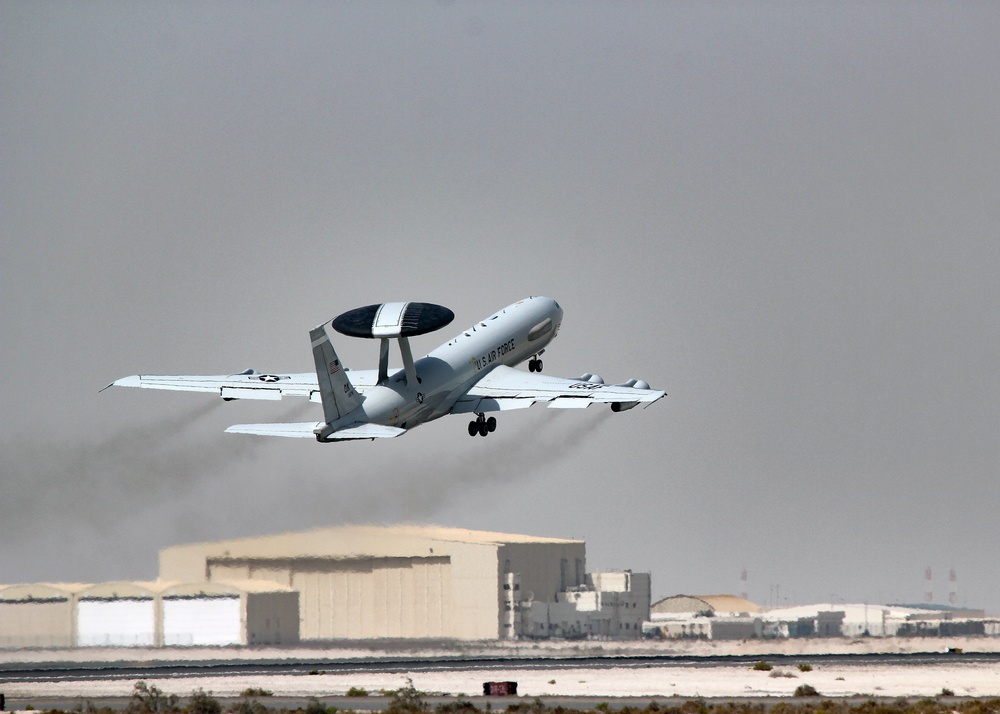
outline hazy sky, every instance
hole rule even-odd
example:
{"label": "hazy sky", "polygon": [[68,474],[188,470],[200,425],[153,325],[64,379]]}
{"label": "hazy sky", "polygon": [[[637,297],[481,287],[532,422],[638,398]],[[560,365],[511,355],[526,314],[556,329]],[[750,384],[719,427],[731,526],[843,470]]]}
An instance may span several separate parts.
{"label": "hazy sky", "polygon": [[[419,522],[588,540],[588,567],[651,570],[654,594],[739,592],[743,567],[755,602],[921,601],[925,566],[934,568],[936,601],[948,601],[947,570],[958,572],[959,603],[1000,612],[1000,128],[1000,6],[995,3],[67,2],[0,2],[0,360],[0,581],[143,579],[157,575],[157,550],[170,544],[339,524]],[[206,395],[99,389],[121,375],[311,370],[308,329],[348,309],[381,301],[420,300],[448,305],[458,317],[443,333],[414,340],[419,355],[502,306],[533,293],[555,297],[565,309],[564,328],[545,356],[545,372],[568,377],[594,371],[612,382],[641,377],[670,395],[648,409],[506,412],[490,439],[469,439],[464,417],[445,418],[395,440],[329,445],[223,434],[235,422],[319,419],[321,408],[301,401],[223,403]],[[348,367],[374,368],[378,345],[343,337],[336,346]]]}

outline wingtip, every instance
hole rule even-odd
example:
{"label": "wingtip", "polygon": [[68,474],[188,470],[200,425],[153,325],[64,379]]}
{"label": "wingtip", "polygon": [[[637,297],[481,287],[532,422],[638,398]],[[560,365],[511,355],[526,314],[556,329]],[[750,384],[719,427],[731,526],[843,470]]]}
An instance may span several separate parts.
{"label": "wingtip", "polygon": [[99,391],[101,392],[113,386],[126,387],[137,387],[141,386],[141,375],[133,375],[117,379]]}
{"label": "wingtip", "polygon": [[648,408],[661,399],[667,396],[667,393],[664,391],[658,391],[656,396],[652,399],[647,401],[644,408]]}

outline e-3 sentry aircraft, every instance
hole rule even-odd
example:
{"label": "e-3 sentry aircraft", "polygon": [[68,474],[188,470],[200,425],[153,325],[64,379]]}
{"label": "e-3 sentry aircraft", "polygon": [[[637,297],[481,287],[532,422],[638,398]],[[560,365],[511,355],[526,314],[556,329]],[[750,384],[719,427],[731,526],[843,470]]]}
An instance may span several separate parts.
{"label": "e-3 sentry aircraft", "polygon": [[[553,408],[585,408],[596,403],[609,404],[616,413],[666,396],[639,379],[611,386],[592,373],[572,380],[541,375],[541,354],[558,332],[564,312],[556,301],[545,297],[531,297],[512,304],[481,321],[418,360],[413,359],[408,338],[440,329],[455,319],[452,311],[439,305],[416,302],[385,303],[354,309],[310,330],[316,372],[295,374],[246,372],[219,376],[129,376],[114,381],[112,386],[215,393],[224,400],[245,399],[279,400],[286,396],[303,397],[323,405],[323,422],[240,424],[229,427],[226,432],[268,436],[313,437],[320,442],[397,437],[416,426],[449,414],[476,415],[468,424],[469,436],[486,436],[496,429],[496,418],[485,414],[544,403]],[[342,365],[328,336],[327,325],[343,335],[381,340],[378,370],[349,370]],[[404,368],[389,369],[390,342],[397,340]],[[513,367],[528,359],[528,373]]]}

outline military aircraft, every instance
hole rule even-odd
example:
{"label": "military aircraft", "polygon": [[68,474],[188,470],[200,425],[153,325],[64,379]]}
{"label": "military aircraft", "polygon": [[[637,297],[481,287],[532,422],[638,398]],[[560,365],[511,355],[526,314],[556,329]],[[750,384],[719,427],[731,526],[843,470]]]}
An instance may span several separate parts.
{"label": "military aircraft", "polygon": [[[397,437],[416,426],[449,414],[476,415],[468,424],[469,436],[486,436],[496,430],[497,418],[485,414],[545,403],[552,408],[585,408],[596,403],[609,404],[615,413],[660,400],[666,392],[651,389],[645,381],[632,379],[622,384],[606,385],[601,377],[589,373],[572,380],[541,375],[542,353],[559,331],[564,311],[556,301],[545,297],[531,297],[519,301],[482,320],[418,360],[414,360],[408,338],[441,329],[454,319],[454,312],[437,304],[414,302],[383,303],[350,310],[310,331],[316,373],[260,373],[251,369],[238,374],[215,376],[162,376],[136,375],[117,379],[111,386],[215,393],[224,400],[245,399],[279,400],[286,396],[303,397],[323,405],[323,422],[240,424],[229,427],[225,432],[268,436],[313,437],[320,442]],[[329,339],[328,325],[343,335],[381,340],[378,370],[355,371],[344,368]],[[396,339],[404,368],[389,369],[390,340]],[[513,367],[528,359],[528,372]]]}

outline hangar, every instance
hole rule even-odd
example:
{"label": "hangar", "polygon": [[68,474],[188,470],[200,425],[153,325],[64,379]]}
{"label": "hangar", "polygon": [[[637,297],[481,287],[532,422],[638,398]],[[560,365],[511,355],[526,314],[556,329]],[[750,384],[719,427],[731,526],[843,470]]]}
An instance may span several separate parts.
{"label": "hangar", "polygon": [[701,612],[711,613],[712,616],[732,616],[759,613],[761,608],[749,600],[733,595],[685,595],[681,594],[661,599],[651,606],[651,614],[656,615],[685,614],[692,615]]}
{"label": "hangar", "polygon": [[47,584],[0,586],[0,647],[147,646],[216,646],[293,643],[337,639],[407,638],[477,640],[566,637],[639,638],[642,622],[649,617],[650,574],[619,570],[587,574],[584,541],[427,526],[344,526],[267,536],[173,546],[161,550],[157,581],[59,585]]}
{"label": "hangar", "polygon": [[161,644],[168,646],[213,646],[294,643],[298,641],[299,609],[298,593],[276,583],[256,581],[243,581],[234,583],[191,583],[169,586],[160,593],[161,615]]}
{"label": "hangar", "polygon": [[160,579],[183,582],[231,583],[270,582],[290,588],[299,594],[299,636],[304,640],[379,638],[430,638],[491,639],[520,637],[523,618],[517,616],[523,601],[557,602],[559,593],[586,586],[585,543],[581,541],[426,526],[342,526],[269,536],[174,546],[160,551]]}
{"label": "hangar", "polygon": [[83,584],[31,584],[0,587],[0,647],[7,648],[40,647],[69,647],[75,645],[74,628],[75,593],[85,588]]}
{"label": "hangar", "polygon": [[91,586],[77,593],[76,632],[76,645],[81,646],[152,646],[156,638],[156,596],[158,587],[156,583],[111,582]]}
{"label": "hangar", "polygon": [[48,647],[55,648],[100,646],[225,645],[277,644],[298,642],[298,593],[288,587],[269,582],[217,583],[177,583],[157,582],[112,582],[93,585],[73,584],[40,584],[0,586],[0,648]]}

